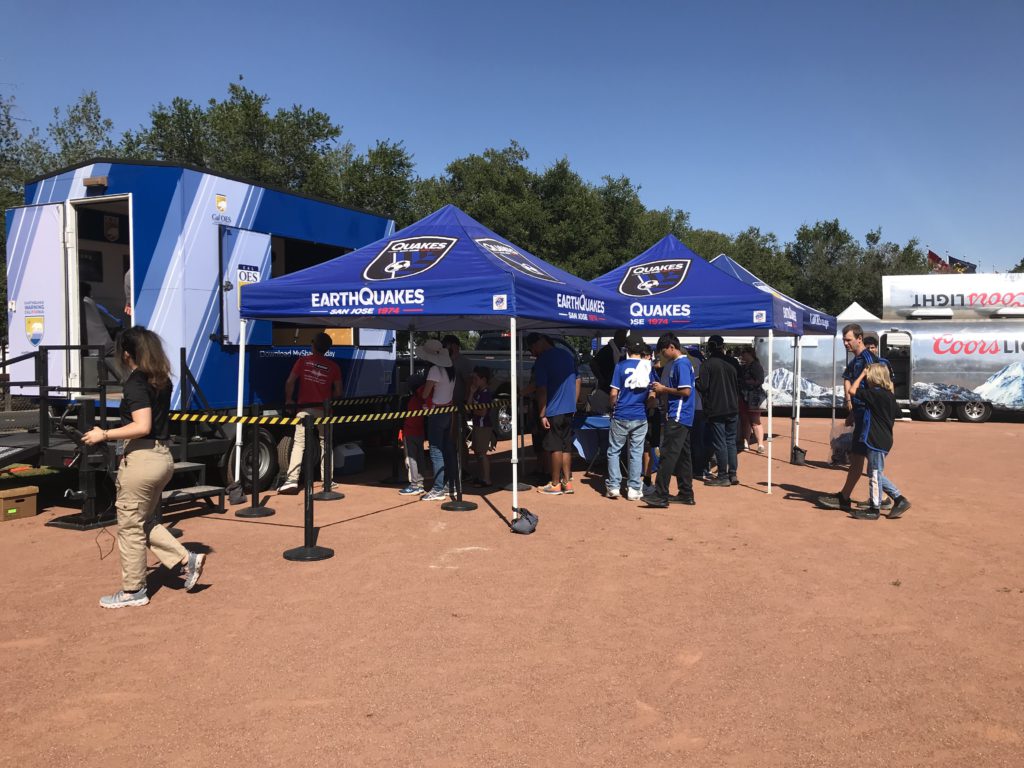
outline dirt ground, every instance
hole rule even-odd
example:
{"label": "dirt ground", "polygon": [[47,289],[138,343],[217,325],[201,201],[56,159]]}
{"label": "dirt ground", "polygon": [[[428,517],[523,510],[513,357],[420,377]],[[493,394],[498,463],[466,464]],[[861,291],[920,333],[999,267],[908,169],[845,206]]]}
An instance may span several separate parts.
{"label": "dirt ground", "polygon": [[[0,766],[830,766],[1019,766],[1024,764],[1024,528],[1020,516],[1022,424],[900,423],[888,473],[914,504],[902,520],[857,521],[812,505],[810,495],[840,488],[843,473],[826,467],[828,420],[804,420],[802,443],[812,464],[799,468],[775,459],[775,493],[764,494],[767,459],[748,453],[741,456],[739,488],[697,488],[698,506],[653,510],[624,500],[610,501],[580,482],[574,496],[548,498],[528,491],[521,502],[541,517],[534,536],[514,536],[506,528],[512,494],[495,490],[472,512],[447,512],[371,482],[386,473],[381,466],[343,485],[346,500],[316,505],[319,541],[337,552],[335,558],[310,564],[285,561],[281,552],[303,542],[301,497],[269,498],[276,516],[255,522],[214,514],[180,520],[186,543],[212,551],[202,590],[191,594],[160,568],[150,574],[150,606],[104,612],[96,600],[119,586],[113,530],[82,533],[43,527],[56,511],[0,524],[0,684],[3,689]],[[789,421],[778,421],[776,453],[789,457]]]}

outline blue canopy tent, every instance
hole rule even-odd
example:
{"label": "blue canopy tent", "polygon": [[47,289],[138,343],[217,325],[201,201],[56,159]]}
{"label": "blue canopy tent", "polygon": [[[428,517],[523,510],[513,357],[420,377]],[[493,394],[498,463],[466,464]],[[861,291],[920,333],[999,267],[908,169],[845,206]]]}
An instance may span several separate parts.
{"label": "blue canopy tent", "polygon": [[[833,337],[837,334],[837,322],[836,318],[789,297],[780,292],[725,254],[721,254],[711,259],[710,263],[732,277],[776,297],[782,298],[798,307],[802,313],[803,327],[803,335],[825,335]],[[799,436],[802,384],[802,350],[799,342],[794,340],[793,385],[793,417],[792,446],[798,446]],[[835,390],[835,346],[833,342],[833,394]],[[833,395],[832,420],[834,426],[835,414],[835,404]],[[775,362],[769,359],[769,368]]]}
{"label": "blue canopy tent", "polygon": [[[600,289],[522,250],[450,204],[421,220],[385,238],[327,262],[291,274],[246,286],[241,292],[241,318],[299,322],[306,325],[343,326],[426,331],[508,329],[510,337],[512,393],[517,393],[517,334],[524,330],[576,330],[585,333],[619,326],[624,321],[625,298]],[[518,397],[512,396],[513,453],[513,514],[518,517]]]}
{"label": "blue canopy tent", "polygon": [[[688,248],[670,233],[629,262],[591,281],[593,285],[615,292],[628,299],[627,318],[629,327],[641,329],[649,333],[671,331],[677,334],[704,335],[715,333],[741,333],[768,337],[770,357],[775,334],[798,336],[802,333],[802,317],[796,305],[780,296],[774,296],[749,285],[715,268]],[[768,386],[768,493],[771,493],[772,465],[772,387]]]}

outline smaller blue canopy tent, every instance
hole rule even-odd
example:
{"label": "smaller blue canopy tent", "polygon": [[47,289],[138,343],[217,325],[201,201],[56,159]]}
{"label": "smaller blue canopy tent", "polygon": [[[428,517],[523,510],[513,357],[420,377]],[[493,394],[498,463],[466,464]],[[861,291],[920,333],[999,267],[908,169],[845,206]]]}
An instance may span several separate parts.
{"label": "smaller blue canopy tent", "polygon": [[[720,254],[712,259],[710,263],[732,277],[772,295],[787,300],[801,310],[804,335],[824,335],[835,336],[837,329],[837,321],[835,317],[814,309],[779,292],[725,254]],[[802,350],[798,342],[794,342],[793,383],[793,426],[792,441],[795,447],[798,442],[801,393],[802,363]],[[769,376],[774,361],[769,359]],[[835,409],[833,404],[832,413],[833,425],[835,417]],[[833,359],[833,378],[835,370],[835,360]],[[833,392],[835,391],[835,383],[833,379]]]}
{"label": "smaller blue canopy tent", "polygon": [[798,307],[802,313],[803,335],[835,335],[837,327],[837,322],[835,317],[814,309],[778,291],[725,254],[721,254],[710,260],[710,264],[718,268],[727,274],[745,283],[786,301]]}
{"label": "smaller blue canopy tent", "polygon": [[714,268],[670,233],[632,260],[591,281],[592,285],[617,293],[627,300],[626,325],[650,333],[671,331],[677,334],[702,335],[724,332],[739,332],[766,336],[771,332],[798,336],[802,332],[801,315],[791,302],[756,289]]}
{"label": "smaller blue canopy tent", "polygon": [[[671,331],[677,335],[708,335],[716,333],[737,333],[768,336],[770,356],[775,333],[798,336],[802,333],[802,315],[795,305],[783,298],[757,289],[717,269],[693,252],[670,233],[634,259],[592,281],[593,285],[615,291],[628,299],[628,326],[649,335]],[[772,485],[772,389],[768,387],[768,459],[767,472],[768,494]]]}
{"label": "smaller blue canopy tent", "polygon": [[627,301],[613,292],[604,291],[532,255],[480,224],[455,206],[448,205],[392,235],[337,258],[291,274],[246,286],[241,293],[241,316],[313,325],[364,327],[385,329],[446,330],[508,329],[510,316],[518,319],[518,330],[539,329],[607,329],[622,324]]}

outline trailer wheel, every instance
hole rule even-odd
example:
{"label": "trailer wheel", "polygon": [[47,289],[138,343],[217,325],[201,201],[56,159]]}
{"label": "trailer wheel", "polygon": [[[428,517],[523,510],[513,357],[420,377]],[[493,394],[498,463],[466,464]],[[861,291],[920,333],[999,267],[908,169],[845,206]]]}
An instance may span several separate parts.
{"label": "trailer wheel", "polygon": [[947,403],[940,401],[926,401],[917,406],[917,413],[920,419],[925,421],[938,422],[945,421],[950,414],[950,408]]}
{"label": "trailer wheel", "polygon": [[992,411],[991,407],[988,403],[977,401],[958,403],[956,410],[958,420],[963,422],[978,423],[986,422],[990,418]]}
{"label": "trailer wheel", "polygon": [[[261,429],[259,433],[259,441],[257,459],[257,490],[262,491],[270,489],[277,479],[279,471],[278,452],[278,445],[270,433]],[[243,440],[241,460],[241,482],[244,488],[251,489],[251,476],[252,444],[249,431],[243,434]],[[235,449],[233,448],[228,458],[227,475],[229,483],[234,481]]]}

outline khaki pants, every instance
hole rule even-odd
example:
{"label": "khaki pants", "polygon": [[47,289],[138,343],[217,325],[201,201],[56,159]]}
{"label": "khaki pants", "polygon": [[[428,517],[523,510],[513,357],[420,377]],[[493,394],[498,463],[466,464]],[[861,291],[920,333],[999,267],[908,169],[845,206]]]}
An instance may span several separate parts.
{"label": "khaki pants", "polygon": [[146,586],[147,544],[165,567],[174,568],[187,559],[188,552],[163,526],[154,523],[154,517],[159,506],[161,493],[173,474],[173,463],[169,449],[162,442],[149,440],[130,440],[118,471],[116,504],[118,527],[118,541],[122,570],[122,589],[126,592],[134,592]]}
{"label": "khaki pants", "polygon": [[[304,424],[298,424],[296,428],[290,453],[287,473],[285,482],[298,483],[302,466],[306,437],[306,429]],[[323,415],[323,409],[311,407],[297,413],[297,418],[304,419],[308,414],[318,418]],[[326,449],[325,440],[325,425],[318,425],[318,429],[322,460]]]}

